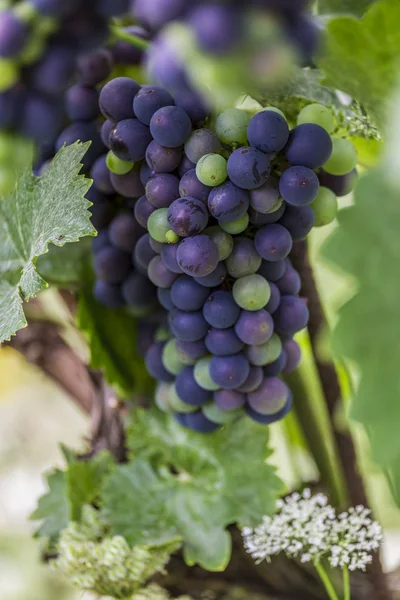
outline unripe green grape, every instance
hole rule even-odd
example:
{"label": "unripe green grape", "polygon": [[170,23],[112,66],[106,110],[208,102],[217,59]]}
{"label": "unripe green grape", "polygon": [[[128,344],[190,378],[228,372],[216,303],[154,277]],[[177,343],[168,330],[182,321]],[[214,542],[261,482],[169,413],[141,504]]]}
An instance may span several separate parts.
{"label": "unripe green grape", "polygon": [[163,411],[167,413],[171,411],[171,408],[169,400],[172,384],[164,382],[158,382],[155,393],[155,402],[158,408]]}
{"label": "unripe green grape", "polygon": [[275,332],[266,344],[268,349],[268,365],[278,359],[282,351],[282,343],[280,338]]}
{"label": "unripe green grape", "polygon": [[166,242],[171,244],[175,243],[179,241],[179,236],[172,230],[168,230],[165,236],[165,238]]}
{"label": "unripe green grape", "polygon": [[134,162],[124,161],[119,158],[110,150],[107,154],[106,159],[106,163],[109,170],[113,173],[120,175],[124,175],[130,172],[134,166]]}
{"label": "unripe green grape", "polygon": [[196,359],[194,359],[189,356],[178,346],[176,346],[177,355],[181,363],[185,365],[186,366],[192,366],[196,363]]}
{"label": "unripe green grape", "polygon": [[279,337],[275,334],[265,343],[255,346],[247,346],[245,352],[246,356],[251,364],[260,367],[265,366],[277,360],[282,350],[282,343]]}
{"label": "unripe green grape", "polygon": [[320,227],[330,224],[336,217],[338,210],[338,202],[335,194],[328,188],[321,186],[317,196],[314,201],[310,204],[315,216],[315,220],[314,227]]}
{"label": "unripe green grape", "polygon": [[232,291],[235,301],[242,309],[250,311],[257,311],[265,307],[270,298],[271,292],[268,281],[260,275],[256,274],[243,277],[235,281]]}
{"label": "unripe green grape", "polygon": [[322,127],[330,134],[334,131],[335,127],[335,120],[332,111],[328,108],[322,105],[315,103],[316,104],[311,104],[303,108],[298,115],[297,122],[298,125],[306,123],[311,123],[316,124]]}
{"label": "unripe green grape", "polygon": [[176,385],[172,384],[169,393],[169,405],[174,411],[183,413],[187,413],[196,412],[199,408],[196,406],[190,405],[182,401],[179,397],[176,392],[175,386]]}
{"label": "unripe green grape", "polygon": [[210,375],[209,368],[211,358],[209,355],[198,360],[194,368],[194,376],[195,380],[200,387],[206,390],[211,391],[215,391],[219,390],[219,386],[213,381]]}
{"label": "unripe green grape", "polygon": [[228,233],[224,231],[218,226],[212,226],[205,229],[203,233],[209,236],[210,238],[215,244],[217,246],[218,252],[219,261],[222,261],[228,258],[232,252],[233,248],[233,240],[232,236]]}
{"label": "unripe green grape", "polygon": [[156,332],[155,335],[155,341],[165,341],[169,340],[170,336],[170,332],[165,328],[161,327],[159,327]]}
{"label": "unripe green grape", "polygon": [[148,219],[147,224],[147,228],[150,235],[153,239],[161,243],[166,243],[166,235],[170,228],[167,217],[168,209],[166,208],[161,208],[156,210],[152,213]]}
{"label": "unripe green grape", "polygon": [[228,423],[235,420],[243,414],[242,408],[237,409],[229,411],[223,410],[217,406],[214,402],[212,402],[202,407],[202,411],[205,416],[211,421],[215,423],[223,425],[223,424]]}
{"label": "unripe green grape", "polygon": [[10,88],[18,81],[19,75],[19,71],[18,64],[13,60],[5,58],[0,58],[0,92],[5,91]]}
{"label": "unripe green grape", "polygon": [[335,138],[332,140],[333,144],[333,149],[332,154],[328,161],[323,166],[324,171],[333,175],[345,175],[353,170],[357,164],[357,150],[351,141],[343,138]]}
{"label": "unripe green grape", "polygon": [[127,312],[131,315],[138,318],[146,316],[151,313],[154,309],[154,306],[150,303],[149,306],[143,307],[128,305],[125,308],[126,312]]}
{"label": "unripe green grape", "polygon": [[198,162],[196,166],[196,175],[200,182],[208,186],[214,187],[222,184],[227,178],[227,160],[219,154],[211,153],[203,156]]}
{"label": "unripe green grape", "polygon": [[174,375],[178,375],[183,369],[185,365],[180,361],[177,351],[176,344],[176,339],[172,337],[165,345],[163,349],[162,356],[162,361],[165,368],[168,372]]}
{"label": "unripe green grape", "polygon": [[229,234],[237,234],[241,233],[247,229],[249,222],[249,216],[247,211],[243,216],[235,220],[228,222],[219,222],[219,227]]}
{"label": "unripe green grape", "polygon": [[216,120],[215,127],[216,133],[222,142],[226,144],[247,144],[247,128],[250,120],[250,116],[246,111],[235,108],[230,108],[219,114]]}

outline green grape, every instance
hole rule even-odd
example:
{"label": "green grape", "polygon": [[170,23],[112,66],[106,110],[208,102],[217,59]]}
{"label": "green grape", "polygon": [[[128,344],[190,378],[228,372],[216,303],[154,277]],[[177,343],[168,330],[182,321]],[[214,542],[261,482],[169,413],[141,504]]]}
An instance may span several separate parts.
{"label": "green grape", "polygon": [[171,408],[169,398],[172,384],[164,382],[158,382],[155,393],[155,402],[158,408],[164,412],[170,412]]}
{"label": "green grape", "polygon": [[13,11],[16,16],[22,21],[26,23],[30,23],[38,16],[38,12],[34,6],[30,2],[22,1],[15,5]]}
{"label": "green grape", "polygon": [[179,241],[179,236],[172,230],[168,230],[165,236],[166,243],[175,243]]}
{"label": "green grape", "polygon": [[196,166],[196,175],[200,182],[205,185],[213,187],[221,184],[227,179],[227,162],[225,158],[220,155],[215,153],[207,154],[200,158]]}
{"label": "green grape", "polygon": [[315,217],[315,221],[314,226],[319,227],[324,226],[332,222],[336,217],[338,210],[338,202],[335,194],[328,188],[321,186],[317,196],[311,204]]}
{"label": "green grape", "polygon": [[219,222],[219,227],[229,234],[237,234],[241,233],[246,230],[249,223],[249,216],[247,211],[243,216],[235,220],[228,222],[223,223]]}
{"label": "green grape", "polygon": [[166,344],[163,349],[162,357],[162,361],[164,366],[167,371],[174,375],[178,375],[183,369],[185,365],[180,361],[177,351],[176,344],[176,339],[172,337]]}
{"label": "green grape", "polygon": [[194,368],[194,376],[195,380],[200,387],[206,390],[211,391],[215,391],[219,390],[219,386],[215,384],[210,375],[209,370],[209,366],[211,358],[209,355],[198,360]]}
{"label": "green grape", "polygon": [[216,120],[215,127],[216,133],[222,142],[226,144],[247,144],[247,128],[250,120],[250,116],[246,111],[235,108],[230,108],[219,114]]}
{"label": "green grape", "polygon": [[109,170],[113,173],[120,175],[124,175],[131,171],[134,165],[133,162],[124,161],[120,159],[111,151],[108,151],[106,158],[106,163]]}
{"label": "green grape", "polygon": [[219,261],[222,261],[228,258],[232,252],[233,246],[233,240],[232,236],[228,233],[224,231],[218,226],[212,226],[205,229],[203,233],[209,236],[212,241],[214,242],[217,247],[218,251]]}
{"label": "green grape", "polygon": [[332,175],[344,175],[351,172],[357,166],[357,150],[351,141],[343,138],[333,138],[333,149],[332,154],[328,161],[323,166],[323,170]]}
{"label": "green grape", "polygon": [[19,73],[18,64],[14,61],[10,59],[4,58],[0,58],[0,92],[5,91],[13,86],[17,82],[19,77]]}
{"label": "green grape", "polygon": [[156,332],[155,335],[155,341],[165,341],[169,340],[170,336],[170,332],[166,329],[162,327],[159,327]]}
{"label": "green grape", "polygon": [[223,424],[228,423],[235,420],[244,414],[242,408],[237,409],[229,411],[223,410],[217,406],[214,402],[213,402],[203,406],[202,411],[205,416],[211,421],[218,424]]}
{"label": "green grape", "polygon": [[278,359],[282,351],[282,343],[280,338],[277,334],[273,334],[266,344],[268,351],[268,360],[267,364],[271,363]]}
{"label": "green grape", "polygon": [[150,235],[155,241],[162,243],[166,243],[166,235],[170,229],[167,217],[168,209],[166,208],[161,208],[156,210],[152,213],[148,219],[147,224],[147,228]]}
{"label": "green grape", "polygon": [[282,343],[279,337],[274,333],[273,336],[265,343],[260,345],[250,346],[246,347],[245,353],[250,362],[254,365],[260,367],[264,366],[270,363],[275,361],[279,356],[282,350]]}
{"label": "green grape", "polygon": [[176,392],[175,386],[176,385],[172,384],[170,389],[169,396],[169,404],[172,409],[177,412],[186,413],[196,412],[199,408],[196,406],[190,405],[182,401],[179,397]]}
{"label": "green grape", "polygon": [[256,274],[243,277],[235,281],[232,291],[236,303],[244,310],[255,311],[262,309],[269,301],[271,293],[270,287],[268,281],[260,275]]}
{"label": "green grape", "polygon": [[192,366],[196,363],[196,359],[194,359],[189,356],[178,346],[176,346],[176,349],[178,357],[181,363],[185,365],[186,366]]}
{"label": "green grape", "polygon": [[316,124],[322,127],[330,134],[334,131],[335,127],[335,120],[332,111],[328,108],[322,105],[314,103],[316,104],[311,104],[303,108],[298,115],[297,124],[311,123]]}
{"label": "green grape", "polygon": [[287,121],[287,119],[285,115],[280,109],[275,107],[270,106],[268,107],[263,108],[264,111],[271,111],[275,112],[279,114]]}
{"label": "green grape", "polygon": [[133,316],[139,318],[149,315],[154,309],[154,305],[149,304],[151,305],[144,307],[135,307],[131,305],[127,305],[125,309],[127,313],[128,313]]}

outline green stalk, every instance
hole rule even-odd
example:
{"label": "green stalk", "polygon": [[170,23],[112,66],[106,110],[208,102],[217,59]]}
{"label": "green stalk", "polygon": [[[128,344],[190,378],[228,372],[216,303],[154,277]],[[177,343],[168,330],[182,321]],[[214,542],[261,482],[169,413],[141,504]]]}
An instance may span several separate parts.
{"label": "green stalk", "polygon": [[326,571],[323,567],[319,562],[315,562],[314,565],[321,580],[330,599],[331,600],[339,600],[335,590],[329,577]]}
{"label": "green stalk", "polygon": [[351,598],[351,593],[350,580],[349,571],[347,566],[343,566],[343,580],[344,596],[344,600],[350,600]]}
{"label": "green stalk", "polygon": [[330,502],[335,506],[344,506],[347,501],[347,493],[343,475],[338,458],[335,442],[329,422],[329,418],[318,375],[310,348],[308,336],[304,334],[301,340],[303,359],[298,369],[294,372],[286,375],[285,378],[293,393],[294,400],[293,409],[304,435],[306,441],[320,473],[322,482],[327,486]]}
{"label": "green stalk", "polygon": [[118,39],[126,42],[142,50],[146,50],[149,45],[149,41],[144,39],[140,37],[126,32],[118,26],[111,26],[111,30],[114,36]]}

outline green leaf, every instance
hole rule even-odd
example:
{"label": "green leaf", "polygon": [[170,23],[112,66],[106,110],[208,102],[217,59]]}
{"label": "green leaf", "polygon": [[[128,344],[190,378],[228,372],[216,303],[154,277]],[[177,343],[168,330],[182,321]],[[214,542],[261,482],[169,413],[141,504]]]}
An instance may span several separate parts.
{"label": "green leaf", "polygon": [[105,451],[97,454],[91,460],[85,461],[75,461],[69,464],[68,470],[66,471],[67,491],[69,502],[69,518],[73,521],[80,521],[82,508],[86,504],[91,504],[96,501],[99,495],[103,482],[114,466],[114,461],[110,453]]}
{"label": "green leaf", "polygon": [[306,100],[309,102],[316,102],[327,106],[336,105],[340,105],[338,98],[335,91],[324,85],[323,76],[317,69],[296,69],[288,81],[283,85],[270,91],[266,99],[263,99],[264,102],[272,103],[272,99],[276,97],[285,101],[290,102],[295,98]]}
{"label": "green leaf", "polygon": [[0,305],[1,312],[0,325],[0,342],[8,339],[20,328],[25,326],[26,322],[22,308],[22,301],[30,299],[48,285],[34,268],[37,257],[47,252],[49,243],[61,246],[68,242],[73,242],[84,236],[94,234],[95,230],[90,222],[89,203],[84,197],[90,186],[90,180],[79,174],[81,167],[81,160],[89,145],[76,143],[71,146],[62,148],[50,164],[44,175],[37,179],[28,167],[19,174],[15,190],[12,195],[2,198],[0,205]]}
{"label": "green leaf", "polygon": [[143,358],[139,356],[136,348],[137,328],[137,319],[129,314],[123,309],[109,309],[99,304],[95,299],[92,293],[91,280],[91,274],[87,274],[85,285],[81,290],[78,303],[77,318],[78,327],[86,334],[91,354],[91,366],[96,369],[102,369],[109,384],[114,386],[121,396],[127,397],[133,393],[146,396],[154,390],[154,382],[145,369]]}
{"label": "green leaf", "polygon": [[188,564],[198,563],[206,569],[218,571],[224,569],[229,562],[231,540],[226,528],[229,524],[256,525],[263,515],[273,512],[276,499],[282,491],[282,484],[266,461],[270,453],[268,446],[268,429],[243,418],[213,434],[205,436],[182,428],[173,418],[164,416],[160,411],[135,411],[128,437],[128,442],[134,458],[130,465],[120,467],[108,480],[102,497],[105,512],[112,525],[114,533],[127,537],[131,543],[149,543],[143,535],[149,532],[151,544],[160,536],[179,534],[184,540],[184,553]]}
{"label": "green leaf", "polygon": [[30,520],[43,521],[36,533],[37,536],[53,539],[57,538],[62,529],[67,527],[69,519],[69,507],[67,495],[67,485],[66,476],[64,472],[60,470],[56,470],[47,475],[47,480],[49,491],[40,498],[38,502],[38,506],[31,516]]}
{"label": "green leaf", "polygon": [[90,261],[91,247],[90,238],[82,238],[79,242],[59,247],[57,246],[50,246],[47,253],[39,257],[36,264],[36,268],[41,277],[50,284],[64,288],[69,287],[77,287],[84,276],[85,266]]}
{"label": "green leaf", "polygon": [[325,14],[338,13],[349,14],[358,16],[362,16],[367,9],[375,0],[318,0],[318,12],[321,14]]}
{"label": "green leaf", "polygon": [[400,47],[400,29],[398,25],[400,18],[400,3],[389,0],[381,0],[372,4],[361,22],[353,17],[347,16],[331,19],[327,25],[324,53],[317,63],[327,78],[326,84],[343,91],[349,94],[360,102],[376,119],[381,126],[384,121],[386,102],[398,78],[398,74]]}

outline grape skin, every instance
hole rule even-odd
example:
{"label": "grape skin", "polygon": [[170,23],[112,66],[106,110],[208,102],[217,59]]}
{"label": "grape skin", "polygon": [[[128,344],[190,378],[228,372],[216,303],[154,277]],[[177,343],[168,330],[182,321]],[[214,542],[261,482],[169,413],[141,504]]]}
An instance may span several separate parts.
{"label": "grape skin", "polygon": [[243,341],[237,336],[233,328],[224,329],[210,328],[205,338],[205,343],[208,350],[211,354],[218,356],[225,356],[238,353],[243,349],[244,345]]}
{"label": "grape skin", "polygon": [[273,111],[261,111],[252,117],[249,124],[247,134],[250,144],[265,153],[273,153],[280,152],[285,146],[289,138],[289,129],[286,120],[279,114]]}
{"label": "grape skin", "polygon": [[285,149],[285,155],[288,161],[294,166],[308,167],[310,169],[315,169],[324,165],[328,160],[332,154],[333,144],[329,135],[323,127],[312,123],[298,125],[290,133],[289,139]]}
{"label": "grape skin", "polygon": [[203,316],[202,311],[192,312],[185,312],[178,309],[173,309],[169,315],[169,322],[172,333],[179,339],[184,341],[193,342],[201,340],[206,334],[208,330],[208,325]]}
{"label": "grape skin", "polygon": [[166,106],[157,110],[153,115],[150,122],[150,132],[156,142],[165,147],[172,148],[182,146],[186,141],[191,133],[192,127],[190,119],[186,112],[180,108],[175,106]]}
{"label": "grape skin", "polygon": [[239,236],[234,238],[233,248],[231,253],[225,262],[229,275],[235,279],[256,273],[259,269],[261,265],[262,259],[256,249],[254,242],[248,238]]}
{"label": "grape skin", "polygon": [[216,246],[207,235],[198,235],[189,238],[185,238],[181,241],[177,251],[177,260],[180,267],[186,274],[198,277],[203,277],[212,273],[217,266],[218,262],[218,251]]}
{"label": "grape skin", "polygon": [[243,147],[234,151],[229,157],[227,165],[228,174],[231,181],[237,186],[247,190],[251,190],[262,186],[266,181],[270,173],[270,164],[265,154],[253,147]]}
{"label": "grape skin", "polygon": [[271,224],[263,227],[257,231],[254,242],[256,250],[263,259],[272,262],[279,261],[287,257],[291,250],[293,245],[292,237],[286,228],[278,224]]}
{"label": "grape skin", "polygon": [[203,315],[208,324],[215,328],[224,329],[232,327],[236,322],[241,312],[230,291],[221,291],[214,292],[208,296],[203,308]]}
{"label": "grape skin", "polygon": [[239,353],[231,356],[212,356],[210,363],[210,375],[213,381],[220,387],[224,389],[235,389],[243,385],[249,375],[250,367],[248,360],[243,354]]}
{"label": "grape skin", "polygon": [[211,214],[214,217],[221,223],[228,222],[238,219],[243,216],[247,212],[249,205],[249,197],[246,191],[237,187],[232,183],[228,181],[212,189],[208,197],[208,207]]}
{"label": "grape skin", "polygon": [[198,284],[191,277],[184,275],[177,279],[172,285],[171,290],[171,297],[173,302],[178,309],[185,311],[196,311],[201,310],[209,294],[209,289]]}
{"label": "grape skin", "polygon": [[219,154],[222,148],[220,141],[215,133],[206,128],[194,130],[184,146],[185,155],[195,166],[199,160],[204,156],[208,154]]}
{"label": "grape skin", "polygon": [[113,79],[104,86],[100,93],[99,103],[101,111],[106,118],[116,123],[133,117],[133,100],[140,87],[138,83],[127,77],[119,77]]}
{"label": "grape skin", "polygon": [[208,221],[208,214],[207,210],[202,202],[194,198],[184,197],[176,200],[171,204],[168,210],[168,222],[172,230],[181,237],[193,236],[202,232],[207,227]]}

